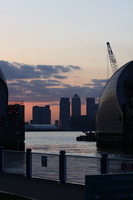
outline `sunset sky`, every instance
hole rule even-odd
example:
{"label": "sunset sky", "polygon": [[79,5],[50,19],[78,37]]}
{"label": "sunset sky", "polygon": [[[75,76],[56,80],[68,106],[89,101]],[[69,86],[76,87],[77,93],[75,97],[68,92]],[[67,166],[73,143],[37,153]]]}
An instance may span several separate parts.
{"label": "sunset sky", "polygon": [[[0,0],[0,60],[0,67],[4,73],[6,78],[9,91],[9,101],[24,101],[26,106],[26,121],[31,120],[31,109],[33,105],[45,105],[50,104],[52,111],[52,121],[58,118],[59,109],[58,104],[61,97],[72,97],[76,92],[80,97],[84,105],[86,97],[94,97],[98,98],[107,79],[107,73],[108,63],[106,42],[110,42],[112,48],[116,58],[119,67],[133,59],[133,11],[133,0],[45,0]],[[110,76],[113,74],[110,66]]]}

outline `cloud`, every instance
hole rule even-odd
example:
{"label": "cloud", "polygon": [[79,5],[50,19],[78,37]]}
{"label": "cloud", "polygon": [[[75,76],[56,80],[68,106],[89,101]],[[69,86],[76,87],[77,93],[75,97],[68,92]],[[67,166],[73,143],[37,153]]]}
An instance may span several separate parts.
{"label": "cloud", "polygon": [[59,101],[61,97],[68,97],[72,98],[76,92],[83,100],[84,98],[92,96],[98,98],[107,80],[91,79],[91,83],[87,83],[82,86],[76,85],[78,86],[73,86],[69,84],[65,84],[63,81],[68,78],[69,74],[74,70],[81,70],[81,68],[77,66],[70,65],[66,66],[58,65],[31,65],[16,63],[10,63],[6,61],[0,61],[0,67],[4,73],[7,81],[7,84],[9,92],[9,100],[12,101],[20,101],[31,102],[29,101],[36,102],[36,101],[43,102],[55,102]]}
{"label": "cloud", "polygon": [[67,77],[67,76],[55,75],[54,78],[59,79],[66,79]]}
{"label": "cloud", "polygon": [[37,70],[38,70],[42,72],[45,72],[47,74],[56,74],[64,72],[63,73],[69,72],[73,70],[80,70],[80,67],[76,66],[68,65],[69,66],[55,65],[56,66],[50,65],[38,65],[36,66]]}
{"label": "cloud", "polygon": [[[16,100],[20,101],[24,100],[25,101],[38,101],[54,102],[59,101],[61,97],[68,97],[72,98],[76,92],[80,96],[84,102],[85,97],[93,97],[98,98],[100,95],[103,88],[103,84],[95,85],[93,83],[93,87],[83,86],[79,86],[63,85],[64,84],[59,81],[45,80],[39,80],[25,81],[19,80],[15,83],[11,83],[8,85],[10,92],[11,99],[17,98]],[[61,88],[60,85],[62,85],[63,86]]]}
{"label": "cloud", "polygon": [[91,83],[83,84],[86,86],[92,87],[95,86],[96,87],[97,85],[97,87],[101,86],[105,86],[106,82],[107,84],[107,79],[93,79],[92,78]]}
{"label": "cloud", "polygon": [[5,75],[7,80],[22,79],[30,79],[45,78],[49,78],[55,76],[60,76],[60,79],[67,78],[67,76],[63,76],[60,74],[64,73],[68,73],[74,70],[81,70],[81,68],[77,66],[67,65],[69,66],[57,65],[30,65],[18,63],[14,62],[15,63],[10,63],[6,61],[0,61],[0,67],[4,73]]}

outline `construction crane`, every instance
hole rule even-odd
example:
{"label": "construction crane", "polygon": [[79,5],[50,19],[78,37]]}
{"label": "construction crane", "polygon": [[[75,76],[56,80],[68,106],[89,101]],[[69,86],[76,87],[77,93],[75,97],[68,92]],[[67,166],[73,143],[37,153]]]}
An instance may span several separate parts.
{"label": "construction crane", "polygon": [[114,55],[109,42],[107,42],[107,48],[110,61],[113,73],[114,74],[118,69],[117,63]]}

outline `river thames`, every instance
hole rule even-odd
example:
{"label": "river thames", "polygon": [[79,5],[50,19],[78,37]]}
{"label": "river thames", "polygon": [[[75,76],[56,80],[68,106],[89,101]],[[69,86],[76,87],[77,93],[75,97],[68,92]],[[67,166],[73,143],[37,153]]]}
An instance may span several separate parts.
{"label": "river thames", "polygon": [[[96,142],[90,142],[80,141],[76,141],[76,137],[84,134],[81,132],[68,132],[54,131],[52,132],[26,132],[25,135],[25,148],[31,148],[32,150],[32,152],[47,153],[58,154],[60,150],[65,150],[67,154],[85,156],[100,156],[102,152],[98,150],[96,146]],[[126,153],[114,151],[112,151],[108,152],[110,157],[133,157],[133,153]]]}

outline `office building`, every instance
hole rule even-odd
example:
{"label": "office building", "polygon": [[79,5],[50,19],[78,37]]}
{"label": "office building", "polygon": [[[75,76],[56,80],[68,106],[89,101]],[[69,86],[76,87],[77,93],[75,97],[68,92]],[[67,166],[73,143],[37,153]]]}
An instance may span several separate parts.
{"label": "office building", "polygon": [[90,98],[86,98],[86,114],[87,116],[91,116],[92,119],[96,119],[96,115],[98,107],[98,104],[95,103],[95,98],[93,97],[88,97]]}
{"label": "office building", "polygon": [[96,130],[96,115],[98,107],[98,104],[95,103],[95,98],[93,97],[90,97],[86,98],[86,115],[90,117],[90,121],[88,122],[90,125],[90,131],[92,131]]}
{"label": "office building", "polygon": [[10,136],[6,142],[6,148],[10,149],[19,150],[25,150],[25,146],[24,142],[25,138],[25,106],[20,103],[13,103],[9,105],[8,106],[8,112],[6,122],[6,131]]}
{"label": "office building", "polygon": [[76,93],[72,98],[72,116],[80,116],[81,114],[81,102],[80,98]]}
{"label": "office building", "polygon": [[59,124],[60,128],[61,128],[65,130],[69,130],[70,128],[70,102],[69,98],[65,97],[66,98],[61,98],[60,101],[60,113],[59,117],[60,125]]}
{"label": "office building", "polygon": [[[92,126],[91,125],[91,121],[90,116],[84,115],[80,115],[78,116],[71,116],[71,130],[76,131],[84,131],[89,130],[87,131],[91,130]],[[95,130],[94,128],[93,130]]]}
{"label": "office building", "polygon": [[47,105],[43,107],[35,106],[33,106],[32,113],[32,117],[31,124],[51,124],[51,112],[50,107],[51,106]]}
{"label": "office building", "polygon": [[46,105],[44,108],[44,118],[43,121],[44,119],[44,124],[51,124],[51,114],[50,105]]}

